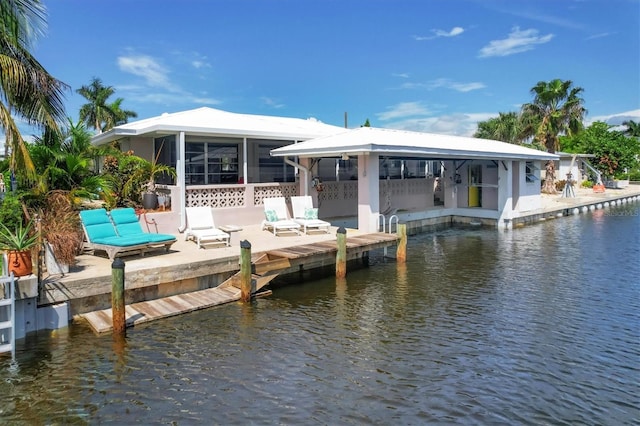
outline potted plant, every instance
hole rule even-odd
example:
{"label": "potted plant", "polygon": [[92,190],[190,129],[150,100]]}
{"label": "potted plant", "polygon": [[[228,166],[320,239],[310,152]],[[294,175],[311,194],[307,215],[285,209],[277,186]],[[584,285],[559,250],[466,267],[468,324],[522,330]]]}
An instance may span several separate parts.
{"label": "potted plant", "polygon": [[159,155],[161,151],[160,149],[157,155],[150,161],[140,157],[135,157],[137,166],[125,184],[124,188],[124,192],[129,195],[133,195],[136,191],[140,191],[142,200],[143,207],[148,210],[152,210],[158,208],[158,195],[156,191],[156,178],[162,174],[166,174],[175,178],[176,174],[175,168],[165,164],[158,163]]}
{"label": "potted plant", "polygon": [[37,245],[38,237],[33,228],[33,224],[30,220],[24,227],[21,223],[13,230],[9,229],[6,225],[0,222],[0,249],[6,251],[8,256],[8,266],[9,272],[13,272],[16,277],[28,275],[32,274],[32,258],[31,249]]}

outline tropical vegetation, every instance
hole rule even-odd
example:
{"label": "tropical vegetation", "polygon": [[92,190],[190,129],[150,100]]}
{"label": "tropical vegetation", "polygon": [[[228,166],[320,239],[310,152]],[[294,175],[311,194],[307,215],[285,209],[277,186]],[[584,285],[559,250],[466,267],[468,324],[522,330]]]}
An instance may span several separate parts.
{"label": "tropical vegetation", "polygon": [[[622,122],[624,129],[601,122],[595,122],[585,129],[582,124],[586,113],[581,96],[583,88],[574,87],[571,81],[555,80],[548,82],[540,82],[530,90],[534,97],[532,103],[524,104],[519,112],[499,113],[499,116],[479,123],[474,137],[497,140],[523,145],[552,152],[563,151],[573,153],[592,154],[594,166],[602,175],[611,179],[626,176],[640,176],[640,124],[631,120]],[[559,184],[555,179],[555,164],[551,161],[546,164],[546,176],[542,190],[548,193],[557,193]]]}
{"label": "tropical vegetation", "polygon": [[564,136],[559,139],[563,151],[575,153],[587,153],[595,155],[591,162],[605,177],[612,178],[628,178],[629,172],[637,169],[639,164],[638,157],[640,150],[640,139],[633,137],[625,136],[626,131],[616,130],[609,124],[597,121],[593,123],[583,131],[573,136]]}

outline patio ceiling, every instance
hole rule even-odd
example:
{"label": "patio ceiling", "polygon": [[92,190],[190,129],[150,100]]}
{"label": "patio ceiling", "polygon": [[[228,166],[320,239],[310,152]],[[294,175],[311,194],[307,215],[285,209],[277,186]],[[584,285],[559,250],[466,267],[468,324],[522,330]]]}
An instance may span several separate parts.
{"label": "patio ceiling", "polygon": [[92,137],[92,145],[102,145],[126,137],[134,137],[138,136],[155,137],[177,133],[183,131],[189,134],[258,138],[284,140],[305,140],[344,131],[341,127],[326,124],[312,118],[307,119],[234,113],[206,107],[174,113],[167,113],[154,117],[133,122],[118,126],[109,131]]}
{"label": "patio ceiling", "polygon": [[559,159],[556,155],[518,145],[491,140],[475,138],[366,127],[362,127],[354,130],[346,130],[337,134],[320,137],[295,144],[271,150],[271,156],[326,157],[340,157],[344,155],[353,156],[360,154],[378,153],[382,156],[413,157],[436,159],[446,159],[527,160],[551,160]]}

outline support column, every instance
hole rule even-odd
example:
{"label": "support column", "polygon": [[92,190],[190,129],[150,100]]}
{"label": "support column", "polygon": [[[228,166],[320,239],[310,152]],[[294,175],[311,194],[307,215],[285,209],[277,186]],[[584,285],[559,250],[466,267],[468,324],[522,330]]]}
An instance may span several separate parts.
{"label": "support column", "polygon": [[378,216],[380,212],[379,189],[379,155],[373,154],[362,155],[358,155],[358,230],[365,232],[376,232],[378,228]]}
{"label": "support column", "polygon": [[513,226],[511,222],[513,210],[513,166],[520,163],[508,161],[499,161],[498,168],[498,228],[505,229],[509,229]]}
{"label": "support column", "polygon": [[445,178],[440,180],[443,186],[444,208],[458,208],[458,184],[456,184],[456,175],[459,171],[456,171],[456,161],[444,161],[445,171]]}

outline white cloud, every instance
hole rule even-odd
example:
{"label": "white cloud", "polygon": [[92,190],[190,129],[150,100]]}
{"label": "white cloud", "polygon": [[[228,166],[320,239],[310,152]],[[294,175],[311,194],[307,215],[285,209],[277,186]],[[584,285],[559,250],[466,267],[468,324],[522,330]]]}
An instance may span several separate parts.
{"label": "white cloud", "polygon": [[542,36],[538,36],[538,30],[534,29],[520,30],[520,27],[514,27],[509,35],[506,39],[494,40],[480,50],[479,57],[508,56],[513,54],[520,53],[531,50],[537,45],[548,43],[554,37],[553,33]]}
{"label": "white cloud", "polygon": [[162,87],[168,90],[175,90],[171,84],[168,77],[169,72],[163,67],[152,57],[145,55],[132,55],[128,56],[121,56],[117,58],[117,62],[120,69],[125,72],[144,78],[149,86],[158,87]]}
{"label": "white cloud", "polygon": [[261,97],[262,102],[267,106],[277,109],[281,108],[285,106],[285,104],[277,102],[275,99],[267,97]]}
{"label": "white cloud", "polygon": [[409,74],[407,73],[395,73],[391,75],[394,77],[405,78],[409,78]]}
{"label": "white cloud", "polygon": [[424,107],[420,102],[403,102],[405,103],[400,103],[388,108],[386,112],[375,113],[379,120],[384,121],[395,119],[401,117],[407,117],[419,115],[429,115],[429,110]]}
{"label": "white cloud", "polygon": [[497,114],[490,114],[486,113],[478,114],[459,113],[437,116],[413,118],[386,123],[385,127],[403,130],[431,133],[471,137],[477,129],[477,123]]}
{"label": "white cloud", "polygon": [[432,29],[431,32],[435,35],[429,36],[422,36],[414,35],[413,38],[417,41],[422,41],[435,39],[441,37],[454,37],[459,35],[463,33],[464,29],[461,27],[454,27],[449,31],[438,29]]}
{"label": "white cloud", "polygon": [[485,88],[486,84],[479,82],[475,82],[463,83],[457,82],[444,78],[440,78],[424,83],[405,83],[401,85],[401,88],[406,89],[418,89],[433,90],[439,88],[443,88],[453,90],[460,92],[468,92]]}
{"label": "white cloud", "polygon": [[448,32],[441,30],[435,29],[437,30],[431,30],[439,37],[453,37],[462,34],[465,30],[461,27],[454,27]]}
{"label": "white cloud", "polygon": [[609,37],[611,34],[612,33],[605,32],[604,33],[600,33],[592,35],[586,38],[586,40],[591,40],[601,38]]}
{"label": "white cloud", "polygon": [[640,109],[636,109],[638,110],[634,110],[607,115],[595,116],[585,121],[585,125],[588,126],[594,122],[599,121],[604,122],[611,125],[621,125],[625,121],[629,121],[640,122]]}

